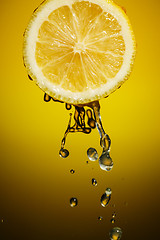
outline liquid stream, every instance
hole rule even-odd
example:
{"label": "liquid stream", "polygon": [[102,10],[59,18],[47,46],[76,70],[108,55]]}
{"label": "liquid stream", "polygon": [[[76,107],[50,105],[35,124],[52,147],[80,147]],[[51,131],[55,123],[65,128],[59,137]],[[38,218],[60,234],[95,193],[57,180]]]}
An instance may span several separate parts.
{"label": "liquid stream", "polygon": [[[113,162],[110,156],[110,149],[111,141],[108,135],[109,134],[106,134],[102,124],[100,112],[100,106],[99,101],[95,101],[84,105],[74,105],[75,110],[74,113],[74,122],[72,126],[71,122],[72,124],[72,113],[70,113],[70,116],[68,125],[63,138],[61,142],[61,148],[59,152],[59,155],[63,158],[65,158],[69,156],[69,152],[65,147],[66,139],[68,134],[70,133],[81,132],[87,134],[91,133],[91,130],[97,127],[98,131],[100,135],[100,145],[102,149],[102,152],[100,157],[99,158],[99,164],[102,170],[109,171],[111,170],[113,166]],[[98,154],[95,148],[89,148],[87,152],[88,158],[92,161],[94,161],[98,159]],[[53,99],[49,95],[45,93],[44,97],[44,101],[48,102],[51,100],[61,102],[61,101]],[[70,110],[73,106],[67,103],[66,102],[65,106],[67,110]],[[88,106],[88,109],[83,108]]]}

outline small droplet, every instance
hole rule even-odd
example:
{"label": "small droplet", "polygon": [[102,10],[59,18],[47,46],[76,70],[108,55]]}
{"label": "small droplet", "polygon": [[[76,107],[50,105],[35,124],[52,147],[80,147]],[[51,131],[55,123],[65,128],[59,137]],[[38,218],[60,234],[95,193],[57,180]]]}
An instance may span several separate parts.
{"label": "small droplet", "polygon": [[87,164],[90,162],[86,161]]}
{"label": "small droplet", "polygon": [[97,182],[95,178],[92,178],[92,184],[93,186],[97,186]]}
{"label": "small droplet", "polygon": [[72,174],[76,173],[75,172],[75,170],[71,169],[70,172]]}
{"label": "small droplet", "polygon": [[47,94],[45,92],[44,96],[44,100],[45,102],[49,102],[51,99],[51,97]]}
{"label": "small droplet", "polygon": [[112,225],[113,224],[115,223],[115,219],[113,217],[111,220]]}
{"label": "small droplet", "polygon": [[1,219],[1,223],[4,223],[4,219]]}
{"label": "small droplet", "polygon": [[59,153],[60,157],[65,158],[67,158],[69,154],[69,151],[66,149],[62,149],[64,148],[60,149]]}
{"label": "small droplet", "polygon": [[105,192],[101,197],[101,204],[104,208],[105,207],[109,204],[111,198],[111,194],[112,192],[110,188],[107,188]]}
{"label": "small droplet", "polygon": [[112,218],[115,218],[116,217],[116,213],[115,212],[112,214]]}
{"label": "small droplet", "polygon": [[102,215],[101,217],[100,215],[98,218],[99,221],[102,221],[103,219]]}
{"label": "small droplet", "polygon": [[90,147],[87,151],[87,153],[89,160],[94,161],[96,161],[98,158],[98,154],[96,150],[97,149],[91,148]]}
{"label": "small droplet", "polygon": [[113,167],[113,162],[111,158],[110,157],[108,152],[103,152],[99,159],[99,164],[101,169],[106,171],[110,171]]}
{"label": "small droplet", "polygon": [[78,202],[77,198],[71,198],[70,201],[70,206],[73,207],[77,206]]}
{"label": "small droplet", "polygon": [[121,228],[117,227],[115,227],[109,232],[110,240],[120,240],[122,235],[122,231]]}
{"label": "small droplet", "polygon": [[67,110],[70,110],[72,107],[72,105],[66,103],[65,107],[66,107]]}

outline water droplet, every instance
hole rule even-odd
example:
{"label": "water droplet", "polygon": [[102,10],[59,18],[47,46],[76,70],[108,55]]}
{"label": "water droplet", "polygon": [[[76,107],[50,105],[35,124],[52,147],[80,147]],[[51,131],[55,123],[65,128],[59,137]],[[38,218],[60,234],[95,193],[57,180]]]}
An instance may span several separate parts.
{"label": "water droplet", "polygon": [[101,197],[101,204],[104,208],[105,207],[109,204],[111,198],[111,194],[112,192],[110,188],[107,188],[105,192]]}
{"label": "water droplet", "polygon": [[116,217],[116,213],[115,212],[112,214],[112,218],[115,218]]}
{"label": "water droplet", "polygon": [[45,92],[44,96],[44,100],[45,102],[49,102],[51,99],[51,97],[47,94]]}
{"label": "water droplet", "polygon": [[91,148],[90,147],[87,151],[87,153],[89,160],[94,161],[96,161],[98,158],[98,154],[96,150],[97,149]]}
{"label": "water droplet", "polygon": [[117,227],[115,227],[109,232],[110,240],[120,240],[122,235],[122,231],[121,228]]}
{"label": "water droplet", "polygon": [[98,218],[99,221],[102,221],[103,219],[102,215],[101,217],[100,215]]}
{"label": "water droplet", "polygon": [[62,149],[64,148],[60,149],[59,153],[60,157],[65,158],[67,158],[69,154],[69,151],[66,149]]}
{"label": "water droplet", "polygon": [[93,186],[97,186],[97,182],[95,178],[92,178],[92,184]]}
{"label": "water droplet", "polygon": [[75,170],[71,169],[70,172],[72,174],[76,173],[75,172]]}
{"label": "water droplet", "polygon": [[78,202],[77,198],[71,198],[70,201],[70,206],[73,207],[77,206]]}
{"label": "water droplet", "polygon": [[113,167],[113,162],[111,158],[110,157],[108,152],[103,152],[99,159],[99,164],[101,169],[106,171],[110,171]]}
{"label": "water droplet", "polygon": [[87,164],[90,162],[86,161]]}
{"label": "water droplet", "polygon": [[72,105],[66,103],[65,107],[66,107],[67,110],[70,110],[72,107]]}
{"label": "water droplet", "polygon": [[111,220],[112,225],[113,224],[115,223],[115,219],[113,217]]}

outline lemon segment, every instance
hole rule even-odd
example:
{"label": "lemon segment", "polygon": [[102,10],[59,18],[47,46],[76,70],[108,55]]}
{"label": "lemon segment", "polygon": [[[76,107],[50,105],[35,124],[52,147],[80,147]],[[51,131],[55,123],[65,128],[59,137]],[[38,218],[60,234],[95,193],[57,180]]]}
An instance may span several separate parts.
{"label": "lemon segment", "polygon": [[50,0],[44,2],[33,15],[27,28],[25,33],[24,48],[24,61],[27,68],[28,72],[41,89],[54,98],[72,104],[83,104],[100,99],[108,95],[118,87],[128,78],[131,71],[135,56],[135,38],[129,21],[127,16],[122,9],[110,0],[94,0],[88,1],[66,0]]}

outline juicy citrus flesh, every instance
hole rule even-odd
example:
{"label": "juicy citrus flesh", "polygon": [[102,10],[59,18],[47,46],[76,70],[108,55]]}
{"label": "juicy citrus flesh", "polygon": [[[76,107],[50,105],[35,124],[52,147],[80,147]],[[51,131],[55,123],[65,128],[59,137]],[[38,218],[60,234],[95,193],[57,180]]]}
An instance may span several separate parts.
{"label": "juicy citrus flesh", "polygon": [[[127,41],[124,32],[123,25],[119,23],[117,16],[109,11],[104,11],[103,7],[99,5],[99,0],[91,2],[89,1],[74,1],[69,5],[65,4],[55,9],[49,12],[37,31],[37,37],[34,39],[35,43],[34,58],[40,73],[43,77],[42,84],[41,83],[40,75],[32,73],[32,67],[29,62],[29,70],[43,90],[50,94],[51,96],[69,103],[84,103],[99,99],[107,95],[121,84],[127,77],[130,71],[134,56],[134,42],[131,29],[128,30],[130,40],[129,44],[132,46],[127,46]],[[126,46],[131,48],[128,65],[128,69],[123,67],[126,57]],[[118,78],[117,76],[123,68],[126,70]],[[108,4],[114,4],[110,1],[100,0]],[[124,14],[119,9],[120,15]],[[25,61],[28,65],[28,60]],[[54,3],[56,0],[52,0]]]}

